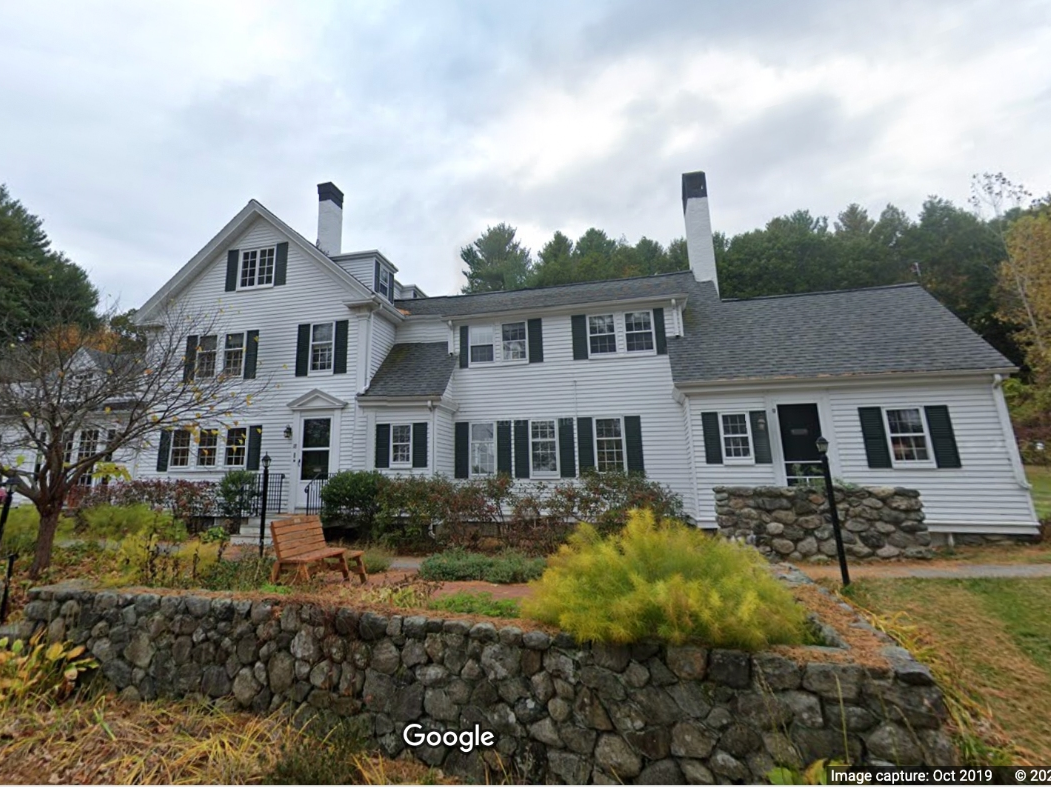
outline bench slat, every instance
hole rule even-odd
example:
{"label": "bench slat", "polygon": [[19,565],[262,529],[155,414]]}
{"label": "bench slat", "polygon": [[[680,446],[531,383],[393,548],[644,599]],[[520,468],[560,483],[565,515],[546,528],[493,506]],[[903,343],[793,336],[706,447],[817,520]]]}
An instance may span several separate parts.
{"label": "bench slat", "polygon": [[363,551],[352,551],[338,547],[330,547],[326,542],[320,520],[317,516],[304,516],[298,515],[271,522],[270,527],[277,559],[272,572],[272,581],[276,582],[284,566],[298,566],[296,577],[310,578],[310,564],[323,564],[328,559],[338,559],[339,567],[345,578],[349,578],[348,558],[356,561],[358,573],[362,583],[366,582],[367,578],[362,559]]}

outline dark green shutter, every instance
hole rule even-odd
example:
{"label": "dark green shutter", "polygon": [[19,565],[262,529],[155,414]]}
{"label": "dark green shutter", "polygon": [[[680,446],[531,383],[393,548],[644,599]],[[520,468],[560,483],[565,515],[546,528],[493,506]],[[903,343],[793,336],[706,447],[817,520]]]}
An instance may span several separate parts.
{"label": "dark green shutter", "polygon": [[333,374],[345,374],[347,370],[348,338],[349,324],[348,319],[335,322],[334,362],[333,367]]}
{"label": "dark green shutter", "polygon": [[413,423],[412,428],[412,468],[424,468],[428,467],[428,425],[425,421],[421,423]]}
{"label": "dark green shutter", "polygon": [[863,407],[858,409],[863,438],[869,468],[892,468],[892,463],[881,408],[877,407]]}
{"label": "dark green shutter", "polygon": [[199,339],[197,335],[192,335],[187,338],[184,360],[183,382],[190,382],[194,380],[195,375],[196,353]]}
{"label": "dark green shutter", "polygon": [[947,406],[926,406],[925,411],[928,425],[933,445],[933,450],[938,468],[958,468],[962,467],[952,425]]}
{"label": "dark green shutter", "polygon": [[593,470],[595,466],[593,435],[593,423],[591,418],[587,417],[580,417],[577,419],[578,451],[579,465],[581,473],[587,470]]}
{"label": "dark green shutter", "polygon": [[573,354],[574,360],[585,360],[589,358],[588,349],[588,341],[586,321],[586,315],[571,315],[572,336]]}
{"label": "dark green shutter", "polygon": [[247,337],[244,361],[243,377],[246,379],[255,379],[256,377],[259,334],[258,330],[247,331]]}
{"label": "dark green shutter", "polygon": [[375,468],[390,468],[390,424],[384,423],[383,424],[377,423],[375,433]]}
{"label": "dark green shutter", "polygon": [[282,242],[277,244],[276,251],[276,255],[274,281],[274,286],[282,286],[286,284],[287,278],[288,242]]}
{"label": "dark green shutter", "polygon": [[[754,447],[754,459],[757,464],[772,464],[772,459],[770,441],[765,411],[750,411],[749,416]],[[763,429],[759,424],[762,419]]]}
{"label": "dark green shutter", "polygon": [[156,468],[157,472],[166,472],[168,469],[169,458],[171,443],[171,433],[167,430],[163,430],[160,434]]}
{"label": "dark green shutter", "polygon": [[667,342],[664,315],[664,308],[655,308],[653,311],[653,316],[655,335],[656,352],[660,355],[667,355]]}
{"label": "dark green shutter", "polygon": [[560,467],[560,475],[563,479],[576,477],[574,433],[573,418],[560,418],[558,422],[559,461]]}
{"label": "dark green shutter", "polygon": [[702,420],[702,426],[706,460],[706,464],[722,464],[723,461],[719,420],[718,412],[704,412],[701,414]]}
{"label": "dark green shutter", "polygon": [[380,263],[377,261],[375,261],[374,268],[374,291],[379,295],[380,277]]}
{"label": "dark green shutter", "polygon": [[225,289],[226,292],[231,292],[237,290],[238,278],[239,254],[239,250],[234,249],[228,251],[226,272]]}
{"label": "dark green shutter", "polygon": [[624,423],[627,469],[629,473],[645,473],[641,427],[641,418],[637,416],[624,416]]}
{"label": "dark green shutter", "polygon": [[459,364],[460,368],[468,368],[469,364],[469,326],[460,326]]}
{"label": "dark green shutter", "polygon": [[528,357],[529,363],[538,363],[543,362],[544,358],[543,351],[543,343],[542,320],[538,318],[528,320],[527,326],[528,348]]}
{"label": "dark green shutter", "polygon": [[514,423],[514,461],[516,478],[530,478],[530,472],[529,421],[517,420]]}
{"label": "dark green shutter", "polygon": [[470,461],[469,454],[470,450],[469,443],[469,423],[465,422],[459,422],[455,424],[454,441],[454,474],[455,478],[465,479],[469,477]]}
{"label": "dark green shutter", "polygon": [[296,351],[295,372],[295,376],[299,377],[303,377],[308,375],[310,344],[311,324],[299,324],[298,329]]}
{"label": "dark green shutter", "polygon": [[248,432],[246,462],[246,469],[255,471],[260,469],[262,425],[253,425],[248,427]]}
{"label": "dark green shutter", "polygon": [[509,476],[512,474],[512,434],[510,421],[501,421],[497,423],[496,436],[496,450],[497,472],[501,474],[505,474]]}

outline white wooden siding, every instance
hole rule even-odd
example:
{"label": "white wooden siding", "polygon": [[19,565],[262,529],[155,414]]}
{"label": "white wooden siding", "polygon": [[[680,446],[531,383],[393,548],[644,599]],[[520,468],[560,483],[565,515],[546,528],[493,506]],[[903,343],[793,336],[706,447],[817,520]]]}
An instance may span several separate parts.
{"label": "white wooden siding", "polygon": [[401,323],[397,328],[396,343],[425,343],[446,341],[449,335],[449,329],[446,321],[439,318],[417,319],[410,318]]}
{"label": "white wooden siding", "polygon": [[365,468],[375,469],[376,445],[376,424],[405,424],[426,423],[428,427],[428,466],[423,468],[400,467],[378,468],[377,470],[387,476],[397,476],[418,475],[428,476],[434,474],[433,461],[437,429],[437,409],[432,411],[426,405],[403,407],[366,407],[364,418],[367,424],[367,460]]}
{"label": "white wooden siding", "polygon": [[370,382],[395,343],[396,329],[394,325],[378,313],[373,313],[371,320],[372,332],[370,347],[370,365],[368,378]]}
{"label": "white wooden siding", "polygon": [[370,291],[375,291],[374,281],[375,275],[375,257],[370,257],[347,259],[335,259],[334,262],[359,281]]}

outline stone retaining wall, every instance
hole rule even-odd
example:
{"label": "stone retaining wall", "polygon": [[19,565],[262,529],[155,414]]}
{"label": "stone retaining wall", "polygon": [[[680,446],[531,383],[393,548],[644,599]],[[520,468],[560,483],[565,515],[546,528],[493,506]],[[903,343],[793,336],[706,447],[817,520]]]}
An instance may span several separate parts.
{"label": "stone retaining wall", "polygon": [[[826,495],[823,489],[796,487],[714,487],[717,522],[724,536],[747,540],[767,555],[789,560],[825,561],[836,557],[836,548]],[[926,527],[919,492],[911,489],[882,487],[866,488],[836,486],[835,494],[847,555],[857,558],[932,558],[931,536]]]}
{"label": "stone retaining wall", "polygon": [[413,721],[438,732],[479,728],[496,734],[495,746],[468,754],[444,745],[411,748],[417,759],[477,782],[508,772],[527,782],[761,782],[775,764],[805,763],[842,754],[845,739],[855,762],[945,765],[955,760],[951,744],[941,727],[947,716],[943,699],[928,670],[885,639],[886,669],[867,669],[853,663],[848,649],[821,647],[795,650],[806,657],[648,643],[618,647],[576,644],[568,635],[421,616],[392,616],[284,599],[255,600],[187,593],[113,592],[57,586],[34,589],[25,611],[28,626],[47,626],[49,637],[83,643],[100,662],[105,676],[127,699],[198,696],[261,713],[282,708],[293,713],[355,718],[392,757],[407,748],[400,734]]}

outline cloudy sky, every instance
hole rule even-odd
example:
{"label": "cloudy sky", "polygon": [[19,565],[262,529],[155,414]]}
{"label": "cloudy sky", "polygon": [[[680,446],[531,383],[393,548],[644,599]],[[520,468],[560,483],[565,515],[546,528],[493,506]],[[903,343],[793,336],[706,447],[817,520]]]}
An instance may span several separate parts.
{"label": "cloudy sky", "polygon": [[379,248],[400,268],[399,278],[437,296],[462,285],[458,250],[491,224],[507,220],[535,251],[559,228],[573,237],[592,225],[633,242],[643,235],[665,242],[682,234],[680,173],[707,170],[714,227],[731,234],[762,226],[768,219],[802,207],[830,217],[854,200],[876,213],[890,201],[914,215],[929,193],[965,204],[973,172],[1001,171],[1039,195],[1051,191],[1051,29],[1048,2],[659,2],[215,2],[0,2],[0,182],[43,219],[56,246],[88,269],[97,285],[123,308],[138,306],[254,197],[313,240],[316,235],[316,183],[331,180],[345,191],[344,251]]}

